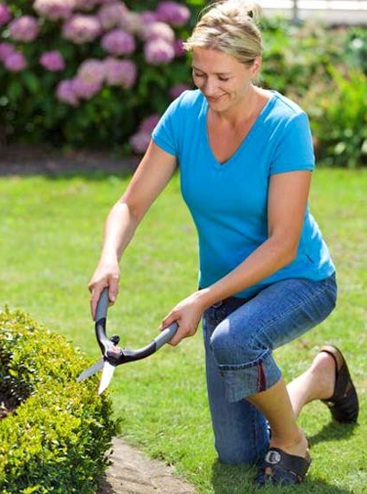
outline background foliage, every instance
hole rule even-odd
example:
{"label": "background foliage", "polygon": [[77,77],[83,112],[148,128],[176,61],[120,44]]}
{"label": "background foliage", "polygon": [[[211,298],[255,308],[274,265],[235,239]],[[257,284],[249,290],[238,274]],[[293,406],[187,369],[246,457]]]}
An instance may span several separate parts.
{"label": "background foliage", "polygon": [[[118,148],[122,153],[144,152],[154,124],[172,99],[192,84],[189,64],[180,47],[180,41],[188,36],[200,10],[208,3],[203,0],[191,0],[187,2],[98,0],[38,0],[31,2],[21,0],[16,2],[0,3],[0,124],[6,142],[18,142],[47,143],[64,147],[89,147]],[[265,45],[262,84],[295,99],[309,113],[314,136],[316,153],[320,162],[330,165],[353,167],[367,165],[367,27],[348,27],[329,28],[314,21],[292,26],[287,20],[266,17],[262,24]],[[101,20],[101,10],[124,5],[124,14],[120,20],[102,22],[103,29],[83,43],[64,36],[66,18],[51,19],[49,15],[40,15],[39,6],[54,6],[61,3],[75,5],[72,14]],[[32,15],[39,25],[39,33],[31,40],[14,39],[11,26],[16,18]],[[133,39],[134,49],[123,43],[116,52],[116,46],[106,49],[102,39],[117,28],[124,30]],[[56,51],[61,54],[65,66],[61,69],[46,69],[40,62],[42,54]],[[19,56],[25,56],[26,66],[7,69],[5,44],[12,44]],[[99,62],[111,59],[130,63],[116,76],[116,67],[107,69]],[[153,38],[158,44],[153,52],[146,47]],[[78,84],[60,86],[60,81],[76,80]],[[8,20],[3,12],[6,7],[10,15]]]}
{"label": "background foliage", "polygon": [[327,28],[321,24],[311,21],[307,22],[302,25],[290,25],[284,20],[266,20],[262,23],[265,42],[265,52],[263,68],[263,84],[267,87],[273,88],[295,100],[306,110],[310,118],[317,158],[324,164],[338,166],[355,167],[367,165],[367,27],[351,27]]}

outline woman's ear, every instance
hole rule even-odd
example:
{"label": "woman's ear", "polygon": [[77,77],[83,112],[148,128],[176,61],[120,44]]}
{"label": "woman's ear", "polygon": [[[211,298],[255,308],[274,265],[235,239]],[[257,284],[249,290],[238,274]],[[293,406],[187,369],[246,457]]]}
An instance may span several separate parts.
{"label": "woman's ear", "polygon": [[257,56],[254,61],[251,67],[252,73],[253,76],[256,77],[261,68],[262,60],[261,56]]}

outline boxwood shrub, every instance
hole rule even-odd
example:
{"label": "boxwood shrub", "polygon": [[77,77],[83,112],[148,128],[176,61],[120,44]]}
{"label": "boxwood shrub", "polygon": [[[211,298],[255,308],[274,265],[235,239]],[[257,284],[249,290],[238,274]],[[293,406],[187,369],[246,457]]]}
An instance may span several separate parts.
{"label": "boxwood shrub", "polygon": [[108,465],[108,453],[112,437],[117,431],[117,424],[112,418],[111,401],[107,395],[98,396],[96,377],[78,384],[75,377],[91,363],[63,337],[38,324],[22,311],[11,311],[7,307],[0,312],[0,405],[8,414],[0,420],[0,494],[73,494],[95,494],[98,482]]}

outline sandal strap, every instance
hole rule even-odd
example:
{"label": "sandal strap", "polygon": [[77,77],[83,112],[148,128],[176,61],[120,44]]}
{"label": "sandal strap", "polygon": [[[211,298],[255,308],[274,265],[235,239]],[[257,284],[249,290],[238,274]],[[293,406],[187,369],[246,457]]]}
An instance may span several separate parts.
{"label": "sandal strap", "polygon": [[[319,351],[327,353],[334,359],[335,365],[335,386],[333,394],[330,398],[321,400],[325,404],[328,406],[335,420],[339,422],[354,422],[358,419],[359,408],[358,397],[345,359],[341,351],[337,348],[331,345],[326,345]],[[340,367],[338,367],[339,361],[341,361]]]}
{"label": "sandal strap", "polygon": [[[328,353],[333,359],[335,363],[335,386],[333,395],[328,399],[322,401],[334,403],[344,396],[346,388],[351,379],[350,378],[349,370],[343,355],[339,349],[331,345],[326,345],[320,349],[320,353],[323,352]],[[338,354],[342,362],[339,369],[339,362],[337,356]]]}

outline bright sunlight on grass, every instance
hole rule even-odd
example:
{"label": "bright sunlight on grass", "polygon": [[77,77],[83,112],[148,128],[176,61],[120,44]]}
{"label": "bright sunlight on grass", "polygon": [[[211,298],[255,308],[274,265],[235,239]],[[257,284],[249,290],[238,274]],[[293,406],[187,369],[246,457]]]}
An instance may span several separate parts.
{"label": "bright sunlight on grass", "polygon": [[[89,295],[86,286],[99,258],[104,220],[109,209],[125,188],[128,179],[121,177],[88,175],[53,178],[40,176],[28,177],[0,177],[1,242],[0,246],[1,306],[8,304],[11,309],[20,308],[49,328],[63,334],[95,360],[99,355],[89,311]],[[361,404],[360,420],[358,426],[341,426],[331,423],[328,409],[322,403],[313,403],[302,413],[301,424],[310,439],[313,464],[305,484],[291,491],[300,493],[357,494],[367,493],[366,413],[367,285],[367,170],[355,171],[320,169],[315,173],[311,198],[311,208],[322,228],[338,268],[339,302],[336,310],[328,320],[296,342],[277,351],[277,357],[287,379],[291,379],[306,368],[311,358],[325,342],[333,342],[345,352],[359,392]],[[118,367],[111,388],[116,414],[121,420],[122,434],[127,441],[138,446],[149,455],[175,465],[179,474],[195,485],[199,494],[240,494],[252,492],[250,469],[220,466],[216,462],[206,397],[201,334],[197,335],[174,349],[168,346],[147,360]],[[141,347],[155,337],[161,320],[172,306],[196,287],[197,273],[196,234],[190,217],[180,197],[177,176],[150,211],[123,260],[121,290],[116,306],[108,311],[108,334],[119,333],[122,346]]]}

